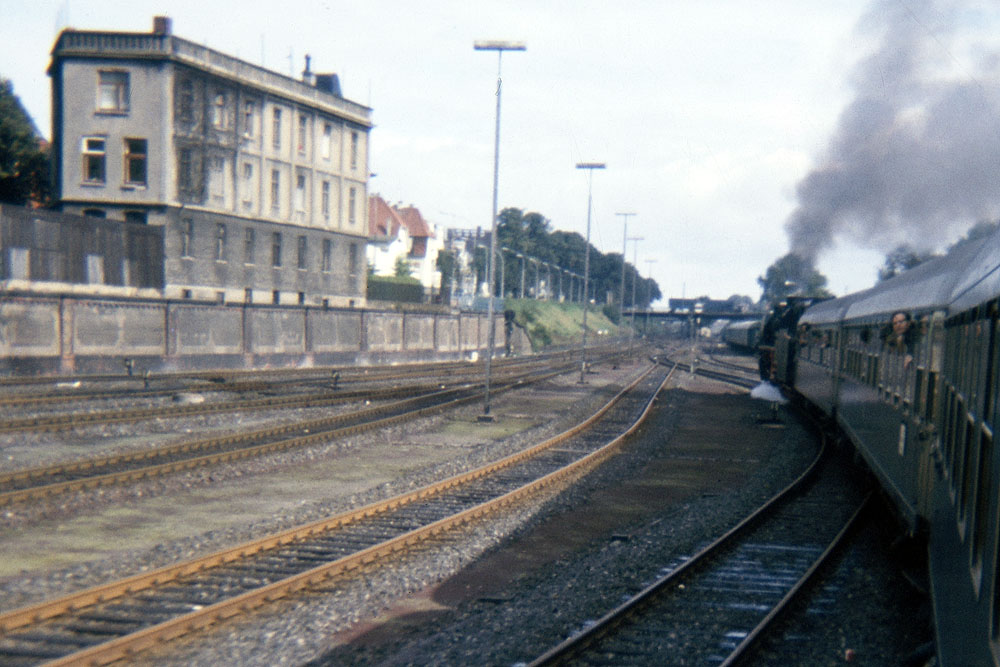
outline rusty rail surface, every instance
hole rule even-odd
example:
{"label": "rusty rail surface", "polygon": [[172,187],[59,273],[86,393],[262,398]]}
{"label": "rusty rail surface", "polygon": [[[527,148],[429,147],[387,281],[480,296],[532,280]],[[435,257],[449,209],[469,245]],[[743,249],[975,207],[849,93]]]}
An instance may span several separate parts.
{"label": "rusty rail surface", "polygon": [[[269,438],[279,438],[294,431],[307,434],[258,445],[208,454],[122,471],[8,491],[0,493],[0,507],[22,502],[41,499],[65,493],[117,485],[211,465],[244,459],[349,436],[441,411],[478,399],[482,392],[454,389],[432,392],[382,406],[318,419],[186,442],[136,452],[117,454],[87,460],[14,471],[0,475],[0,484],[9,484],[20,481],[120,464],[181,455],[241,444]],[[532,377],[501,381],[496,387],[497,392],[542,381],[566,371],[565,367]],[[417,404],[433,399],[436,394],[442,398],[438,404],[406,410],[406,405]],[[358,420],[362,422],[334,429],[337,424]],[[386,417],[378,416],[403,408],[404,412]],[[466,394],[450,399],[445,397],[462,393]]]}
{"label": "rusty rail surface", "polygon": [[[177,418],[231,412],[241,412],[263,409],[318,407],[332,405],[371,396],[379,398],[409,393],[406,387],[355,389],[349,391],[333,389],[319,393],[297,394],[180,405],[136,407],[89,412],[60,412],[12,417],[0,421],[0,433],[27,431],[54,431],[75,428],[87,424],[129,423],[154,418]],[[110,392],[92,396],[82,395],[78,400],[109,398],[138,398],[177,393],[176,389],[167,392]],[[459,366],[460,374],[451,373],[446,379],[435,379],[432,384],[458,384],[475,380],[481,372]],[[381,374],[366,378],[360,374],[355,381],[378,384],[409,378],[419,371],[409,373]],[[498,370],[516,373],[523,369],[552,364],[552,360],[540,361],[533,359],[527,362],[509,363]],[[260,386],[219,385],[200,390],[238,392],[273,387],[274,383],[265,383]]]}

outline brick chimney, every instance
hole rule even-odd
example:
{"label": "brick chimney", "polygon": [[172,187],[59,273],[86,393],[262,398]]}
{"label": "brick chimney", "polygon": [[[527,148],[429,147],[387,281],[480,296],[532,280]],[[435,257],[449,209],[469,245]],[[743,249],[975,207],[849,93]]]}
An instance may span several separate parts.
{"label": "brick chimney", "polygon": [[311,69],[311,56],[308,54],[305,55],[305,68],[302,73],[302,81],[308,85],[312,86],[316,86],[316,78]]}
{"label": "brick chimney", "polygon": [[153,19],[153,35],[171,35],[172,31],[172,19],[167,16],[155,16]]}

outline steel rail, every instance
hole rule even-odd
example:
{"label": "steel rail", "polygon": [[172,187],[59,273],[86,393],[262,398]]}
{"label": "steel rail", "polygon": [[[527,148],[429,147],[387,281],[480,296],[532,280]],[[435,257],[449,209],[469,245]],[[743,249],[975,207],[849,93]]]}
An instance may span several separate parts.
{"label": "steel rail", "polygon": [[607,613],[585,629],[565,640],[528,663],[528,667],[539,667],[558,664],[591,645],[613,631],[616,624],[647,603],[666,588],[710,558],[752,527],[777,505],[799,490],[818,470],[826,451],[826,441],[805,471],[784,488],[722,535],[713,541],[676,568]]}
{"label": "steel rail", "polygon": [[732,667],[745,661],[767,632],[783,614],[787,613],[793,602],[801,597],[806,588],[817,576],[820,571],[841,548],[864,512],[871,505],[874,494],[869,493],[858,508],[823,552],[764,618],[747,635],[728,657],[721,663],[719,667]]}
{"label": "steel rail", "polygon": [[[196,391],[210,393],[232,393],[271,390],[292,384],[311,385],[333,382],[335,373],[338,386],[361,384],[379,384],[439,373],[454,381],[461,377],[475,378],[483,374],[476,364],[452,361],[419,365],[380,367],[369,368],[365,367],[314,369],[310,372],[298,371],[265,371],[269,373],[282,373],[271,379],[240,380],[230,383],[223,377],[198,378],[196,385],[136,389],[62,390],[44,392],[29,392],[0,395],[0,406],[32,405],[118,399],[152,398],[170,395],[183,391]],[[511,367],[521,368],[557,362],[562,355],[540,355],[524,358],[502,360],[496,363],[500,370]],[[119,378],[119,380],[142,380],[145,385],[164,378],[145,376]]]}
{"label": "steel rail", "polygon": [[[377,398],[412,393],[413,387],[394,387],[393,388],[349,391],[332,390],[316,394],[296,394],[283,396],[211,402],[195,404],[130,408],[84,413],[67,413],[63,412],[11,418],[0,422],[0,433],[9,433],[23,431],[53,431],[74,428],[86,424],[127,423],[153,418],[177,418],[229,412],[237,412],[266,409],[321,407],[363,398]],[[467,383],[467,378],[449,378],[450,383]],[[432,385],[440,387],[441,381],[437,380]],[[519,373],[519,369],[515,368],[507,372]],[[538,365],[528,364],[527,369]],[[388,381],[385,377],[376,382]],[[130,395],[120,395],[121,399]]]}
{"label": "steel rail", "polygon": [[[468,386],[421,395],[386,405],[345,414],[230,435],[194,441],[128,454],[117,454],[92,460],[17,471],[0,476],[0,484],[68,473],[81,473],[91,469],[197,452],[277,437],[281,440],[126,470],[7,491],[0,493],[0,507],[26,501],[42,499],[65,493],[118,485],[212,465],[245,459],[361,433],[459,406],[479,398],[482,393]],[[500,383],[497,388],[499,392],[545,380],[565,372],[565,367],[534,376]],[[450,395],[457,396],[429,406],[407,409],[408,405],[418,405],[436,397],[443,399]],[[363,420],[357,423],[335,429],[336,423]],[[292,438],[282,437],[291,432],[306,433]],[[405,411],[385,417],[378,416],[401,409]]]}
{"label": "steel rail", "polygon": [[761,382],[760,381],[718,370],[714,370],[700,367],[696,364],[689,364],[672,360],[668,358],[664,358],[665,363],[673,363],[677,364],[678,369],[687,372],[692,372],[697,375],[710,379],[724,382],[747,389],[752,388]]}
{"label": "steel rail", "polygon": [[[267,586],[206,607],[110,642],[89,648],[48,664],[102,664],[129,656],[154,644],[222,620],[344,572],[375,561],[437,534],[500,510],[534,493],[538,493],[583,474],[612,454],[648,415],[656,395],[669,379],[669,373],[648,398],[641,414],[627,430],[597,450],[565,467],[491,500],[368,548]],[[42,603],[0,615],[0,630],[5,632],[139,591],[276,547],[338,528],[479,479],[524,460],[561,443],[595,424],[658,366],[652,365],[586,421],[546,441],[490,464],[405,494],[212,554]]]}
{"label": "steel rail", "polygon": [[[255,383],[261,378],[273,377],[282,378],[291,376],[320,379],[330,376],[333,372],[339,372],[345,377],[356,372],[360,375],[387,367],[381,366],[316,366],[309,368],[277,368],[244,370],[222,369],[162,371],[131,375],[107,373],[36,376],[0,376],[0,387],[51,385],[68,382],[94,383],[103,382],[144,382],[195,380],[212,383],[233,381],[240,378],[252,378]],[[482,366],[483,361],[453,360],[433,362],[415,362],[390,365],[393,372],[419,372],[435,368]],[[532,355],[533,358],[560,359],[571,359],[579,356],[579,350],[574,350]],[[621,350],[611,345],[590,348],[600,354],[617,353]],[[507,364],[512,359],[498,359],[494,363]]]}
{"label": "steel rail", "polygon": [[720,358],[718,355],[711,351],[707,354],[712,363],[722,367],[745,372],[752,375],[757,375],[758,369],[756,366],[756,356],[747,357],[743,357],[754,361],[755,365],[749,366]]}

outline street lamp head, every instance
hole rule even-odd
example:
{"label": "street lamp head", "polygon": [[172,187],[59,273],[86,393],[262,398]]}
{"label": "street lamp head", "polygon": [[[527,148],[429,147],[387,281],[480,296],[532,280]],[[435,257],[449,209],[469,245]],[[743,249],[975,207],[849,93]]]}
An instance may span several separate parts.
{"label": "street lamp head", "polygon": [[526,51],[526,43],[519,41],[497,40],[478,40],[474,42],[474,50],[481,50],[508,51]]}
{"label": "street lamp head", "polygon": [[606,168],[606,164],[597,162],[585,162],[581,163],[577,163],[576,166],[577,169],[602,169]]}

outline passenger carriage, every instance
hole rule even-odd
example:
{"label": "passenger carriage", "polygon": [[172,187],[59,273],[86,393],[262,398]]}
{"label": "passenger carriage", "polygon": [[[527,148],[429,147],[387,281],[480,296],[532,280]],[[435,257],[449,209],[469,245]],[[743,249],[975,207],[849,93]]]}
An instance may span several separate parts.
{"label": "passenger carriage", "polygon": [[[775,342],[775,377],[836,421],[868,463],[911,533],[926,539],[936,623],[938,654],[943,665],[1000,665],[1000,455],[994,445],[994,431],[1000,412],[1000,333],[997,326],[1000,307],[1000,231],[988,239],[966,242],[944,257],[929,261],[866,291],[810,306]],[[910,317],[910,338],[891,343],[887,327],[895,315],[904,313]]]}

